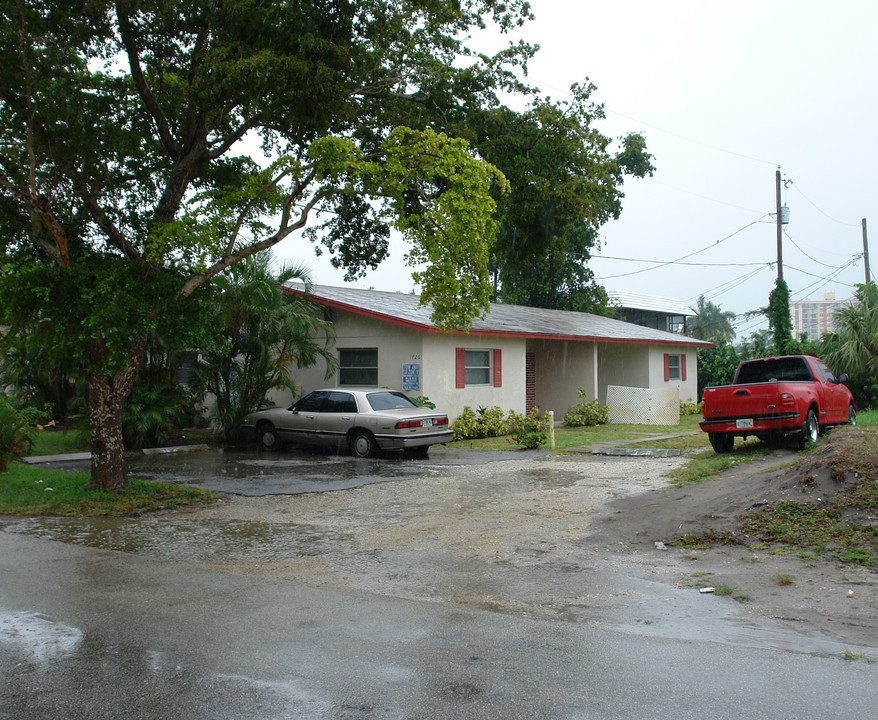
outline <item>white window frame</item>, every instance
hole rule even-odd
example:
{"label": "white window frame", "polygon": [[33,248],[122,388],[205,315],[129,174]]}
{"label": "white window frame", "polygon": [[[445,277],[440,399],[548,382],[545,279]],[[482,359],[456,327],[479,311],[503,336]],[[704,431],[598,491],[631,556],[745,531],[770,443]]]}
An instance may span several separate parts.
{"label": "white window frame", "polygon": [[[493,353],[491,349],[477,348],[464,348],[465,355],[464,370],[465,386],[480,387],[491,386],[493,383]],[[470,353],[484,353],[487,358],[487,365],[479,364],[470,364]],[[471,372],[484,372],[485,376],[484,381],[471,381]]]}

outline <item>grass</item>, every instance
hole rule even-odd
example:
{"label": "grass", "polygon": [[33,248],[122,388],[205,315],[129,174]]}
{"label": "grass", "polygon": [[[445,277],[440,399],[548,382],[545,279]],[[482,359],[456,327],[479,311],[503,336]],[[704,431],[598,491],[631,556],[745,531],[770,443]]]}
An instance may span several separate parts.
{"label": "grass", "polygon": [[117,493],[87,487],[89,473],[39,468],[16,462],[10,464],[8,472],[0,474],[0,514],[31,515],[54,515],[77,516],[81,515],[112,516],[130,515],[160,509],[196,504],[208,504],[218,498],[217,494],[200,489],[181,485],[158,483],[136,478],[131,479],[130,486]]}
{"label": "grass", "polygon": [[[878,528],[868,520],[878,509],[878,434],[868,426],[836,430],[827,442],[832,442],[832,451],[821,458],[834,481],[845,484],[834,498],[827,498],[819,505],[786,501],[777,502],[745,515],[743,533],[775,546],[774,552],[793,552],[804,561],[811,561],[830,555],[843,563],[878,568]],[[863,523],[857,518],[867,518]]]}
{"label": "grass", "polygon": [[84,452],[88,452],[90,448],[90,442],[88,430],[83,428],[72,428],[64,430],[43,430],[38,432],[34,446],[29,454],[37,456]]}

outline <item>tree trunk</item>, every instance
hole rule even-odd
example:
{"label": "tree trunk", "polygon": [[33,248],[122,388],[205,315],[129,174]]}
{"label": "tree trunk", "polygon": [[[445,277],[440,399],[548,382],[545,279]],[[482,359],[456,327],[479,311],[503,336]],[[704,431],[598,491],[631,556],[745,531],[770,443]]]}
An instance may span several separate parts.
{"label": "tree trunk", "polygon": [[114,389],[112,380],[91,374],[88,377],[89,419],[92,457],[90,487],[98,487],[108,491],[120,490],[128,485],[127,468],[125,460],[121,421],[121,412],[124,401]]}
{"label": "tree trunk", "polygon": [[90,487],[98,487],[108,491],[117,491],[129,486],[122,430],[122,409],[130,393],[142,363],[142,352],[147,336],[143,335],[135,341],[129,353],[129,366],[109,377],[97,372],[87,373],[89,425],[92,457]]}

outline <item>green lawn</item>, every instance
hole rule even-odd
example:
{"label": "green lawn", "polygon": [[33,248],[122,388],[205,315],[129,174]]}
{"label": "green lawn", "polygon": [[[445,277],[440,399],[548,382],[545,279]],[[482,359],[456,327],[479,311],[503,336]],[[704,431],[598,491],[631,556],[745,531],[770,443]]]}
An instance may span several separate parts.
{"label": "green lawn", "polygon": [[174,484],[164,484],[133,478],[129,487],[118,493],[110,493],[100,489],[86,487],[89,480],[89,473],[30,466],[19,462],[13,462],[6,473],[0,474],[0,514],[33,515],[88,515],[119,516],[184,505],[210,503],[219,495],[201,489]]}

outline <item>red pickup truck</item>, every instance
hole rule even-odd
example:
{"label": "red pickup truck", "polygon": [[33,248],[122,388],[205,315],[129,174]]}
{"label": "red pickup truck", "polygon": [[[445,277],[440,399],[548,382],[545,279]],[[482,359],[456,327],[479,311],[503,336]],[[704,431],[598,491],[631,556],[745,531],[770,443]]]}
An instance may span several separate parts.
{"label": "red pickup truck", "polygon": [[702,430],[708,432],[711,445],[718,454],[732,451],[735,436],[755,436],[761,439],[788,433],[798,433],[800,448],[809,440],[813,442],[824,428],[849,422],[856,424],[856,407],[850,391],[844,384],[848,378],[846,374],[835,377],[821,360],[810,356],[781,356],[744,361],[739,365],[732,385],[705,388],[702,398]]}

